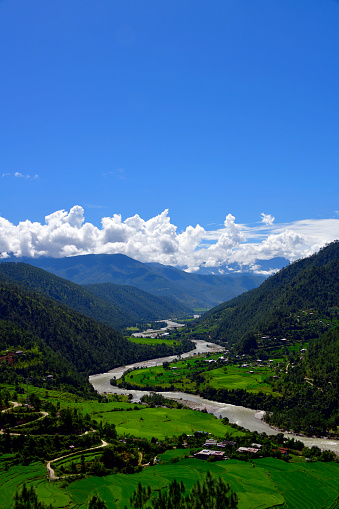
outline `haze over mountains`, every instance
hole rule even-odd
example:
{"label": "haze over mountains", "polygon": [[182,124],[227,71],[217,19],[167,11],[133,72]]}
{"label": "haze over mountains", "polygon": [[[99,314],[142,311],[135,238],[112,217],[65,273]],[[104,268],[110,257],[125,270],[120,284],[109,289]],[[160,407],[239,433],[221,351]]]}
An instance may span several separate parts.
{"label": "haze over mountains", "polygon": [[133,286],[159,297],[169,297],[190,308],[209,308],[226,301],[246,291],[254,288],[264,281],[265,277],[251,274],[234,274],[225,276],[192,274],[180,270],[171,266],[166,266],[159,264],[143,263],[121,254],[99,254],[95,255],[86,255],[63,258],[15,258],[10,261],[24,262],[40,268],[81,285],[91,284],[108,283]]}

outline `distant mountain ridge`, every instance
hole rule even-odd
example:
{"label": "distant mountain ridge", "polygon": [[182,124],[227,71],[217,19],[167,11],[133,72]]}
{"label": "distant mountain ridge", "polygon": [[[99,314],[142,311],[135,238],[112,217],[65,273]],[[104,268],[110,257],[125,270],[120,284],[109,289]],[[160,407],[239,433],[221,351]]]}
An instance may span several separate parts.
{"label": "distant mountain ridge", "polygon": [[130,285],[160,297],[169,297],[191,308],[203,307],[208,308],[233,298],[250,289],[257,287],[266,277],[255,275],[231,275],[225,276],[190,274],[173,267],[156,264],[145,264],[121,254],[99,254],[95,255],[86,255],[63,258],[40,258],[34,259],[28,258],[12,259],[11,261],[23,262],[40,268],[81,285],[104,283],[111,283],[121,285]]}

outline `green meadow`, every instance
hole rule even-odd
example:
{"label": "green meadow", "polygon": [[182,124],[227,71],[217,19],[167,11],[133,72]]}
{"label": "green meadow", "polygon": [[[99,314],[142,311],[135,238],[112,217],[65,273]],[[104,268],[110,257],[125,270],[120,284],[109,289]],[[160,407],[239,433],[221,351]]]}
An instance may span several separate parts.
{"label": "green meadow", "polygon": [[[97,494],[104,500],[110,509],[118,509],[131,508],[129,499],[139,482],[144,485],[151,485],[153,490],[163,489],[176,478],[183,481],[187,490],[191,489],[197,480],[201,480],[209,469],[213,475],[222,477],[237,492],[239,499],[239,509],[266,509],[280,507],[287,509],[315,509],[324,508],[333,509],[338,507],[338,491],[339,465],[335,463],[308,463],[288,464],[280,460],[269,458],[256,459],[250,462],[235,460],[229,460],[212,463],[191,458],[183,459],[171,464],[168,453],[159,456],[159,464],[144,469],[138,474],[118,474],[101,477],[92,477],[74,481],[69,484],[62,481],[46,481],[46,468],[39,463],[24,467],[12,467],[6,472],[0,471],[1,509],[10,509],[17,484],[26,482],[35,486],[40,500],[46,503],[52,503],[55,508],[86,509],[87,504],[92,495]],[[178,449],[177,456],[184,451]]]}
{"label": "green meadow", "polygon": [[243,433],[234,429],[230,426],[223,424],[221,420],[210,414],[186,409],[175,409],[156,407],[154,408],[143,408],[138,411],[115,411],[102,413],[102,420],[115,425],[119,435],[128,434],[144,438],[151,439],[153,436],[160,440],[168,437],[180,435],[184,433],[189,434],[193,434],[197,431],[205,431],[219,436],[223,436],[228,432],[235,436],[243,435]]}
{"label": "green meadow", "polygon": [[162,338],[150,338],[144,337],[146,338],[140,337],[126,337],[127,340],[137,344],[154,345],[161,344],[172,345],[176,345],[180,342],[174,340]]}

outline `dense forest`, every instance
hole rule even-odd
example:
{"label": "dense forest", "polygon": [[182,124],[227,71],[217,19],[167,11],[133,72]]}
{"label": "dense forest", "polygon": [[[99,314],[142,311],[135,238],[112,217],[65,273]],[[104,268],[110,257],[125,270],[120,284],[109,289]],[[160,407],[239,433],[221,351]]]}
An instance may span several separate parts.
{"label": "dense forest", "polygon": [[165,298],[157,297],[151,294],[129,285],[116,285],[112,283],[102,283],[94,285],[85,285],[84,288],[115,306],[119,306],[128,312],[131,321],[134,323],[147,320],[148,321],[156,320],[160,318],[182,317],[192,315],[192,310],[175,300],[169,297]]}
{"label": "dense forest", "polygon": [[[175,354],[179,354],[192,348],[192,342],[184,341],[175,347],[165,343],[156,345],[142,345],[134,344],[125,339],[121,334],[110,327],[99,323],[88,317],[80,314],[37,293],[23,290],[12,283],[1,282],[0,287],[0,311],[1,317],[0,328],[3,374],[5,368],[13,370],[26,376],[30,373],[59,375],[65,383],[79,385],[79,373],[84,381],[91,374],[107,371],[117,366],[161,356]],[[16,356],[12,362],[13,366],[9,368],[9,361],[6,357],[6,350],[14,351],[21,350],[22,354]]]}
{"label": "dense forest", "polygon": [[324,434],[328,431],[336,432],[339,425],[339,327],[330,330],[319,338],[310,343],[308,350],[301,358],[293,353],[290,357],[290,363],[286,372],[280,375],[276,387],[281,393],[284,404],[272,413],[267,413],[266,419],[270,424],[311,434]]}
{"label": "dense forest", "polygon": [[28,264],[23,263],[3,262],[0,266],[0,280],[11,282],[25,289],[32,290],[69,307],[78,312],[116,329],[120,329],[133,325],[139,321],[180,316],[185,316],[190,313],[190,309],[173,300],[157,297],[132,287],[116,285],[95,285],[85,287]]}
{"label": "dense forest", "polygon": [[[290,336],[294,339],[309,339],[307,329],[303,326],[299,327],[293,324],[291,328],[290,318],[293,313],[297,314],[303,310],[312,310],[330,318],[332,308],[339,308],[339,242],[335,242],[323,248],[319,253],[298,261],[281,270],[269,278],[257,288],[246,293],[209,311],[201,318],[201,322],[210,332],[211,339],[227,341],[234,343],[239,342],[245,334],[250,333],[280,337]],[[317,332],[313,337],[318,336]]]}

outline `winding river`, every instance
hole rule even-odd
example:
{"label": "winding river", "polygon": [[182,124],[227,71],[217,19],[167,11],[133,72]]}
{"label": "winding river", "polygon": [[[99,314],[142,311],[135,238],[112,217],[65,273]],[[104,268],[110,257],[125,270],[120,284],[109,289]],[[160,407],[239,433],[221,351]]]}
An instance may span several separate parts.
{"label": "winding river", "polygon": [[[205,409],[216,416],[228,417],[229,421],[252,431],[256,431],[260,433],[264,432],[268,435],[274,435],[280,432],[267,425],[261,420],[265,412],[253,410],[245,407],[217,402],[205,399],[199,396],[181,392],[162,392],[163,397],[179,400],[191,408],[199,410]],[[114,377],[120,378],[126,370],[131,368],[148,367],[152,367],[160,365],[165,361],[171,362],[177,359],[177,355],[149,360],[116,368],[106,373],[98,374],[90,376],[89,381],[97,392],[102,393],[133,394],[133,402],[138,402],[143,394],[149,393],[147,391],[122,389],[110,385],[110,379]],[[286,436],[300,440],[308,447],[317,446],[322,449],[329,449],[339,454],[339,441],[323,438],[299,436],[289,433],[285,433]],[[223,350],[217,345],[199,340],[193,340],[197,347],[189,352],[182,354],[180,358],[186,358],[198,353],[211,353]]]}

